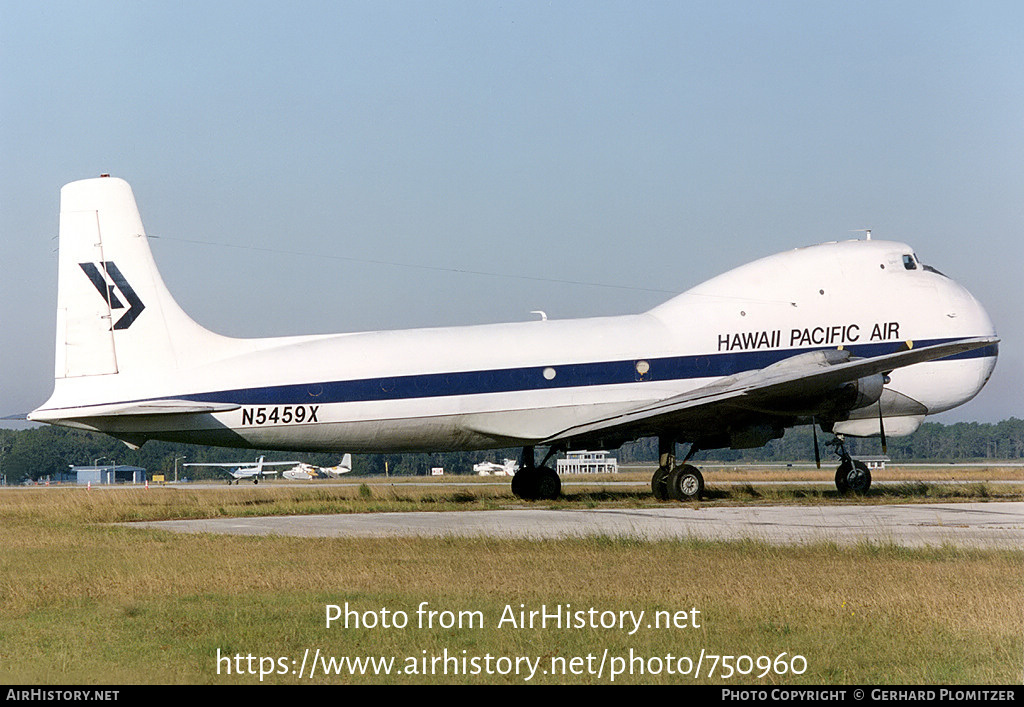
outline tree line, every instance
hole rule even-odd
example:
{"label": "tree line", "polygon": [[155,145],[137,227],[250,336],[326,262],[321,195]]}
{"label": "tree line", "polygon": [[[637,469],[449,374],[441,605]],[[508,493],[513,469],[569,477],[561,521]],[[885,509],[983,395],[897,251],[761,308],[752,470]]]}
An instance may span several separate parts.
{"label": "tree line", "polygon": [[[176,459],[179,477],[196,479],[227,478],[217,470],[180,466],[187,462],[254,462],[261,454],[269,461],[297,460],[319,466],[334,466],[343,454],[319,454],[232,449],[164,442],[150,442],[135,451],[111,437],[99,433],[49,426],[23,430],[0,429],[0,473],[10,486],[29,479],[55,478],[75,466],[122,464],[145,468],[148,472],[173,478]],[[1024,460],[1024,419],[1010,418],[997,423],[966,422],[951,424],[926,422],[913,435],[889,438],[887,454],[895,462],[944,462]],[[428,475],[432,467],[443,467],[446,474],[472,474],[472,465],[483,460],[498,461],[519,456],[520,449],[424,454],[377,454],[353,455],[354,475]],[[785,436],[757,449],[698,452],[693,459],[729,462],[798,462],[814,460],[814,443],[810,426],[788,430]],[[657,461],[657,439],[645,438],[613,450],[620,463],[651,463]],[[878,438],[859,439],[847,438],[847,448],[854,457],[882,454]],[[830,462],[831,453],[823,446],[829,435],[818,433],[823,464]]]}

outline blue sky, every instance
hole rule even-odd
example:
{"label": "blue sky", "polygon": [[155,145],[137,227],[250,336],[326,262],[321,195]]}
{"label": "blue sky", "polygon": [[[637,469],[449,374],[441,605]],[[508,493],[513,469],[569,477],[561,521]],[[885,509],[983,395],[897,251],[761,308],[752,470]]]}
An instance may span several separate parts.
{"label": "blue sky", "polygon": [[976,401],[936,419],[993,421],[1023,414],[1024,369],[1021,264],[1024,253],[1024,5],[1014,2],[297,2],[0,2],[0,221],[7,277],[0,279],[0,413],[26,412],[45,400],[52,387],[58,188],[69,181],[109,172],[132,183],[163,276],[179,301],[200,323],[228,335],[256,336],[523,320],[538,308],[557,318],[640,312],[708,277],[763,255],[817,242],[858,237],[853,229],[872,228],[875,238],[910,242],[921,258],[965,284],[986,305],[1004,341],[996,374]]}

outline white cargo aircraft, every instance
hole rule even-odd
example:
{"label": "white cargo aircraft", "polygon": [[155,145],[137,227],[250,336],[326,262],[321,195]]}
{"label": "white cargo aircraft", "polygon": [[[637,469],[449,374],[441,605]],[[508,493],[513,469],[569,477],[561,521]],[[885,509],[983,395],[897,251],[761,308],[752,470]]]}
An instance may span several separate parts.
{"label": "white cargo aircraft", "polygon": [[[651,481],[657,498],[688,499],[700,496],[704,479],[687,460],[699,449],[758,447],[782,435],[789,426],[811,424],[835,435],[838,490],[862,492],[871,484],[868,469],[845,451],[843,436],[909,435],[929,415],[966,403],[982,389],[996,364],[998,338],[985,310],[963,286],[921,262],[907,244],[869,240],[828,243],[766,257],[709,280],[642,315],[278,338],[234,339],[215,334],[196,324],[174,301],[157,271],[130,186],[108,176],[66,184],[61,197],[55,388],[49,401],[29,415],[32,420],[104,432],[135,447],[150,439],[261,449],[369,452],[472,450],[519,447],[524,451],[511,488],[524,499],[559,495],[559,476],[545,464],[556,451],[614,448],[637,437],[658,436],[661,462]],[[675,460],[678,443],[690,443],[682,464]],[[547,457],[536,465],[534,448],[547,447]]]}
{"label": "white cargo aircraft", "polygon": [[280,462],[265,462],[264,456],[260,456],[254,466],[245,466],[240,462],[217,463],[187,463],[182,465],[186,467],[214,467],[223,468],[230,477],[227,484],[236,483],[240,480],[251,479],[254,484],[258,484],[259,480],[268,476],[276,476],[279,472],[265,470],[264,466],[281,465],[294,465],[298,463],[294,461]]}

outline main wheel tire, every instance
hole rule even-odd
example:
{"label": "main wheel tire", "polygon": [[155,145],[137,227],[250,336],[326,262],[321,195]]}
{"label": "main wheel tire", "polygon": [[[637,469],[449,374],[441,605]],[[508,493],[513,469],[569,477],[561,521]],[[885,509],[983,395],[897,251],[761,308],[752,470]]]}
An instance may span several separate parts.
{"label": "main wheel tire", "polygon": [[696,500],[700,498],[704,490],[704,481],[700,472],[696,467],[687,464],[678,466],[669,473],[666,483],[668,495],[672,500],[687,501]]}
{"label": "main wheel tire", "polygon": [[558,474],[552,469],[548,467],[542,467],[537,470],[537,498],[543,500],[552,500],[556,499],[560,496],[561,484]]}
{"label": "main wheel tire", "polygon": [[537,468],[521,468],[512,479],[511,489],[514,495],[525,500],[552,500],[560,497],[561,485],[560,479],[555,471],[547,466]]}
{"label": "main wheel tire", "polygon": [[535,481],[536,471],[532,468],[522,468],[517,471],[513,477],[511,484],[511,490],[516,497],[526,500],[536,500],[536,485]]}
{"label": "main wheel tire", "polygon": [[652,477],[651,484],[652,493],[657,500],[662,501],[669,500],[667,481],[671,471],[665,467],[659,467],[654,473]]}
{"label": "main wheel tire", "polygon": [[864,462],[850,459],[842,462],[837,471],[835,480],[837,488],[841,494],[853,493],[859,495],[867,493],[871,484],[871,474]]}

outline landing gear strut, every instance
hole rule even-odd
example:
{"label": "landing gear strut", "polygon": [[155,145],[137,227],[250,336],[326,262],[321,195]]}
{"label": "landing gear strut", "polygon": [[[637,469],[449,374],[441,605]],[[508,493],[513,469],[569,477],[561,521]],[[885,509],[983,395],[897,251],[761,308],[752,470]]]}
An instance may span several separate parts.
{"label": "landing gear strut", "polygon": [[549,452],[541,466],[534,466],[534,447],[525,447],[523,451],[523,458],[519,469],[514,476],[511,483],[511,489],[514,495],[525,500],[552,500],[559,497],[561,488],[560,480],[556,472],[545,464],[554,451]]}
{"label": "landing gear strut", "polygon": [[667,438],[659,438],[659,466],[652,477],[651,485],[653,494],[657,500],[676,500],[683,501],[699,499],[704,490],[704,481],[699,469],[685,462],[699,449],[693,444],[681,464],[675,465],[675,441]]}
{"label": "landing gear strut", "polygon": [[826,443],[826,446],[836,447],[835,452],[840,458],[841,462],[836,472],[835,481],[838,492],[844,495],[851,493],[859,495],[867,493],[871,484],[871,475],[866,465],[861,461],[853,459],[846,450],[842,435],[837,435],[835,439]]}

